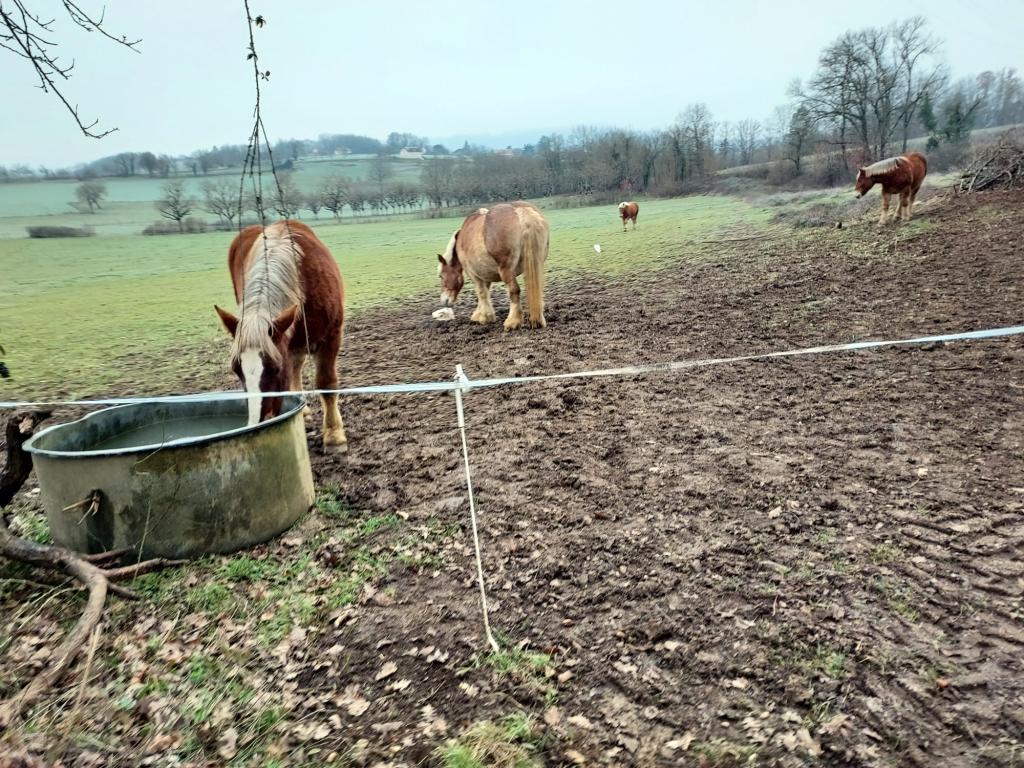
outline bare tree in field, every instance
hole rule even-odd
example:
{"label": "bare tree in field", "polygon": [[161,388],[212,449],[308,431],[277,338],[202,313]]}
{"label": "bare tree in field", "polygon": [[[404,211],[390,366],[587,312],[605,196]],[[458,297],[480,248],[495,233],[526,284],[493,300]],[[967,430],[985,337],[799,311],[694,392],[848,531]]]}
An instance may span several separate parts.
{"label": "bare tree in field", "polygon": [[282,218],[295,218],[305,203],[304,198],[297,186],[291,174],[278,174],[278,185],[273,192],[273,208]]}
{"label": "bare tree in field", "polygon": [[134,176],[136,171],[137,154],[130,152],[125,152],[117,155],[115,159],[119,170],[119,175],[124,176]]}
{"label": "bare tree in field", "polygon": [[303,196],[303,200],[306,208],[313,214],[314,218],[317,218],[319,211],[324,208],[324,201],[319,191],[314,191]]}
{"label": "bare tree in field", "polygon": [[[84,124],[76,106],[65,96],[62,84],[71,78],[75,61],[73,57],[64,57],[67,63],[61,62],[53,26],[55,19],[32,10],[33,0],[12,0],[12,2],[0,4],[0,46],[26,62],[39,80],[39,86],[45,93],[51,93],[65,106],[84,135],[93,138],[102,138],[117,129],[96,130],[98,119]],[[94,18],[80,8],[74,0],[60,0],[59,4],[72,23],[86,32],[98,32],[104,37],[137,53],[139,40],[130,40],[123,35],[117,36],[107,31],[102,13],[99,18]]]}
{"label": "bare tree in field", "polygon": [[757,120],[746,119],[738,122],[735,127],[735,131],[736,143],[740,158],[740,165],[749,165],[753,160],[754,153],[758,143],[761,129],[761,125]]}
{"label": "bare tree in field", "polygon": [[188,196],[181,181],[172,181],[164,185],[161,198],[155,202],[155,206],[160,215],[169,220],[177,222],[180,233],[184,231],[183,221],[192,211],[195,206],[195,201]]}
{"label": "bare tree in field", "polygon": [[449,199],[453,181],[453,173],[455,165],[455,161],[449,158],[434,157],[426,161],[421,168],[420,177],[425,196],[435,208],[440,208],[444,202]]}
{"label": "bare tree in field", "polygon": [[393,176],[394,171],[390,164],[386,155],[382,154],[378,154],[371,162],[370,168],[368,174],[368,180],[377,186],[380,200],[385,197],[385,182]]}
{"label": "bare tree in field", "polygon": [[340,218],[343,209],[349,199],[350,193],[350,186],[347,180],[340,176],[331,176],[320,186],[319,193],[323,208],[331,212],[336,219]]}
{"label": "bare tree in field", "polygon": [[236,217],[241,219],[241,210],[237,184],[226,181],[220,182],[207,182],[202,185],[204,210],[215,215],[230,227]]}
{"label": "bare tree in field", "polygon": [[154,153],[148,151],[141,153],[138,157],[138,162],[140,166],[149,176],[153,176],[159,168],[160,162]]}
{"label": "bare tree in field", "polygon": [[861,148],[864,155],[879,158],[886,157],[899,137],[904,148],[920,103],[926,92],[933,96],[945,80],[945,70],[930,59],[938,52],[938,44],[925,28],[926,22],[919,16],[887,28],[871,28],[845,33],[826,48],[820,57],[818,69],[807,88],[798,94],[815,120],[831,128],[845,160],[847,148],[852,144]]}
{"label": "bare tree in field", "polygon": [[95,209],[101,208],[100,204],[102,200],[106,195],[107,191],[103,183],[90,181],[82,183],[76,188],[75,193],[76,198],[79,204],[87,206],[90,213],[94,213]]}
{"label": "bare tree in field", "polygon": [[793,162],[796,176],[802,173],[802,159],[804,154],[809,148],[814,135],[815,127],[814,121],[807,106],[801,104],[792,112],[786,136],[785,151],[785,157]]}
{"label": "bare tree in field", "polygon": [[933,97],[942,86],[947,78],[946,70],[940,66],[926,67],[927,57],[939,53],[939,43],[926,29],[926,20],[920,16],[915,16],[895,26],[893,30],[893,43],[898,63],[902,102],[899,120],[902,127],[902,151],[906,153],[912,122],[924,97]]}

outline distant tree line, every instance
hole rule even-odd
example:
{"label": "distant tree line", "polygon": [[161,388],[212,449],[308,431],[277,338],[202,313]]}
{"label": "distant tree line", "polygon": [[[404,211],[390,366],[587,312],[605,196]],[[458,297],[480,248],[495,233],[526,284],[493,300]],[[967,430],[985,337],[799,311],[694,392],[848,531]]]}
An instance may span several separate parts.
{"label": "distant tree line", "polygon": [[[384,141],[352,134],[321,134],[316,140],[290,139],[279,141],[259,159],[266,169],[273,163],[281,172],[281,188],[264,201],[264,210],[289,217],[307,209],[315,218],[323,211],[340,218],[346,208],[354,215],[404,212],[427,206],[437,209],[506,199],[560,195],[672,195],[707,186],[718,172],[756,176],[775,183],[833,184],[848,179],[854,166],[904,151],[915,140],[926,148],[939,166],[960,160],[972,129],[1024,123],[1024,84],[1014,68],[987,72],[953,81],[939,59],[942,43],[929,31],[924,18],[914,17],[891,25],[846,32],[823,48],[814,73],[789,85],[787,101],[762,120],[718,121],[704,103],[689,104],[670,126],[654,132],[580,127],[566,135],[550,134],[518,150],[498,153],[467,143],[453,153],[417,134],[393,132]],[[119,153],[70,171],[0,166],[0,182],[37,178],[79,178],[88,183],[100,176],[209,177],[191,208],[203,208],[228,227],[256,208],[255,201],[245,197],[239,202],[237,184],[219,181],[211,172],[242,167],[246,154],[245,145],[223,145],[176,158],[151,152]],[[373,155],[365,178],[358,180],[336,175],[312,190],[300,191],[288,172],[299,159],[340,154]],[[418,181],[395,181],[391,156],[408,147],[427,150]],[[77,204],[95,211],[105,195],[84,184],[79,188]]]}

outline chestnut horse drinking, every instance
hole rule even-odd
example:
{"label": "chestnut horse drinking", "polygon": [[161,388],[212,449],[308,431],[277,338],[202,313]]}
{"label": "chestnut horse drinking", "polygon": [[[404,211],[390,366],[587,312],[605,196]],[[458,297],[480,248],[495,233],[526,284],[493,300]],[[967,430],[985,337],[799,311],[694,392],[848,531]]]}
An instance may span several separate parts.
{"label": "chestnut horse drinking", "polygon": [[925,156],[915,151],[904,155],[887,159],[859,169],[856,179],[856,197],[861,198],[877,183],[882,185],[882,209],[879,225],[886,223],[891,194],[899,194],[899,204],[895,217],[900,217],[905,221],[910,220],[912,205],[927,173],[927,162]]}
{"label": "chestnut horse drinking", "polygon": [[476,291],[478,304],[470,320],[483,324],[494,322],[497,317],[490,298],[491,284],[500,281],[505,283],[509,292],[510,310],[504,325],[505,330],[518,329],[523,322],[518,275],[524,275],[530,317],[529,324],[533,327],[545,327],[543,291],[544,287],[544,265],[549,251],[549,226],[540,211],[530,203],[518,201],[479,209],[467,217],[451,238],[444,254],[438,254],[442,290],[441,299],[444,306],[453,306],[464,283],[464,275],[468,275]]}
{"label": "chestnut horse drinking", "polygon": [[631,220],[633,224],[633,228],[635,231],[639,207],[636,202],[631,201],[627,202],[622,202],[618,205],[618,209],[623,225],[623,230],[625,233],[627,222]]}
{"label": "chestnut horse drinking", "polygon": [[[279,415],[283,403],[280,397],[257,397],[259,393],[302,390],[302,368],[307,352],[316,356],[316,386],[320,389],[337,389],[338,383],[336,364],[342,341],[344,289],[340,270],[330,252],[307,225],[287,219],[265,227],[251,226],[238,233],[230,246],[228,264],[241,317],[214,306],[233,341],[230,365],[248,393],[249,426]],[[324,413],[323,442],[325,449],[343,449],[347,443],[336,394],[321,395]]]}

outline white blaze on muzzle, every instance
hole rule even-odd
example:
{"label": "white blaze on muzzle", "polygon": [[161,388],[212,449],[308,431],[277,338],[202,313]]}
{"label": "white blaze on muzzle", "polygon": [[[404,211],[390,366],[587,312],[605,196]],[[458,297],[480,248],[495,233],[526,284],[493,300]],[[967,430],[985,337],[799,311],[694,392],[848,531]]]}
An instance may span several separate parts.
{"label": "white blaze on muzzle", "polygon": [[260,392],[260,384],[263,373],[263,363],[259,351],[255,350],[248,350],[241,353],[240,358],[240,364],[245,391],[251,395],[247,398],[248,410],[248,426],[253,426],[259,423],[261,410],[262,399],[258,396]]}

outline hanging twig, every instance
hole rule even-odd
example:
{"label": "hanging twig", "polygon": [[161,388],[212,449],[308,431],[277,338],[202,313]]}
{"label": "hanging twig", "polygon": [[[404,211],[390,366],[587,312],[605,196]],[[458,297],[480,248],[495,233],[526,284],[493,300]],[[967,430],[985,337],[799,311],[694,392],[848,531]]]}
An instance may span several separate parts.
{"label": "hanging twig", "polygon": [[[10,4],[0,3],[0,47],[27,61],[39,79],[39,86],[44,92],[54,94],[70,113],[84,135],[93,138],[102,138],[118,129],[113,128],[102,131],[93,131],[99,120],[87,124],[81,119],[77,105],[72,105],[57,82],[70,80],[75,64],[73,59],[67,63],[62,62],[57,51],[58,43],[52,38],[55,19],[46,20],[28,10],[24,0],[7,0]],[[95,20],[71,0],[62,0],[62,5],[69,19],[80,28],[89,32],[98,32],[107,39],[138,53],[137,45],[142,41],[111,34],[104,28],[104,14]]]}

